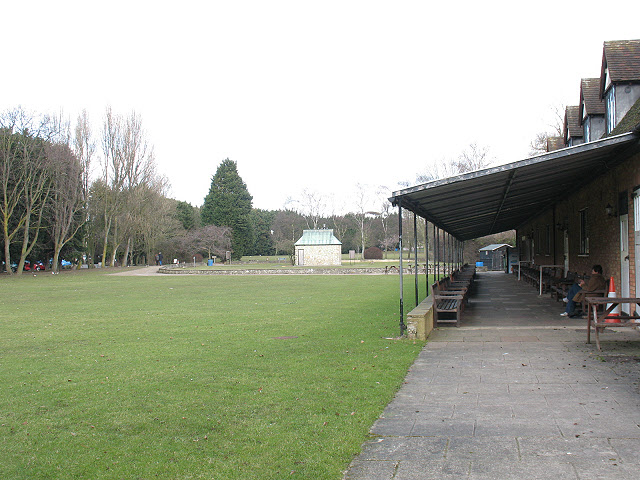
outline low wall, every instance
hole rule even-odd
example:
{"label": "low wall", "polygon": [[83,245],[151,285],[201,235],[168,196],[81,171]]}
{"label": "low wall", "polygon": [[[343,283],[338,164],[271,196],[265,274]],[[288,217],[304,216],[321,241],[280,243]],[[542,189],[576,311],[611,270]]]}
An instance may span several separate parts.
{"label": "low wall", "polygon": [[398,272],[386,272],[384,268],[323,268],[319,267],[309,268],[302,268],[254,269],[198,269],[180,266],[168,265],[160,268],[158,273],[171,274],[215,275],[306,275],[310,274],[319,275],[346,275],[350,274],[371,275],[398,274]]}
{"label": "low wall", "polygon": [[410,338],[415,338],[419,340],[425,341],[432,331],[434,327],[433,314],[433,301],[431,296],[429,296],[418,305],[418,306],[408,313],[406,322],[407,328],[407,336]]}

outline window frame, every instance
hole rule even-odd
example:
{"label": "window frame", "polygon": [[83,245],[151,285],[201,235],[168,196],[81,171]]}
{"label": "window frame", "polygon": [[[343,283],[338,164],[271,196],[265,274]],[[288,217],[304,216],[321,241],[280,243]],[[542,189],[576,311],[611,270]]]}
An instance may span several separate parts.
{"label": "window frame", "polygon": [[589,231],[588,212],[588,208],[584,208],[579,211],[579,251],[579,255],[585,256],[589,256]]}
{"label": "window frame", "polygon": [[616,125],[615,104],[615,85],[611,85],[611,87],[606,91],[605,95],[606,117],[606,134],[610,133],[614,129]]}

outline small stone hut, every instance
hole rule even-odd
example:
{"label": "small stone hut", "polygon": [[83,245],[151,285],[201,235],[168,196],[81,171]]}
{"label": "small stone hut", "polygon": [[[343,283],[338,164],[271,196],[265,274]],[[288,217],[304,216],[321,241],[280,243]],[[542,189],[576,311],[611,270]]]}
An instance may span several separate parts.
{"label": "small stone hut", "polygon": [[302,236],[295,244],[295,266],[324,266],[341,265],[341,252],[342,244],[334,235],[332,229],[325,229],[321,230],[304,230]]}

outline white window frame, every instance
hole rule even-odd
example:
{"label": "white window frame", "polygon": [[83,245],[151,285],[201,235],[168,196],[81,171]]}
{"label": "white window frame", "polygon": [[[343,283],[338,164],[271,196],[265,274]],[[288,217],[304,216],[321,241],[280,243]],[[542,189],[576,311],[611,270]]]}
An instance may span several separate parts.
{"label": "white window frame", "polygon": [[583,123],[584,137],[585,142],[589,142],[591,141],[590,134],[590,117],[587,117],[584,121]]}
{"label": "white window frame", "polygon": [[606,116],[606,132],[609,133],[614,129],[616,125],[615,102],[615,87],[613,84],[605,94]]}

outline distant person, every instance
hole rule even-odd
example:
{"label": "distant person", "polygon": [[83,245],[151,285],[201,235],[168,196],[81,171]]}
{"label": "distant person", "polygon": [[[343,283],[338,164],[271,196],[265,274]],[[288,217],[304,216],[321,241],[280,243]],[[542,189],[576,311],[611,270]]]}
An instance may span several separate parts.
{"label": "distant person", "polygon": [[601,265],[594,265],[588,282],[582,279],[571,287],[563,301],[567,303],[566,310],[560,315],[571,317],[575,315],[575,304],[582,302],[587,293],[606,289],[606,281],[603,276],[603,271]]}
{"label": "distant person", "polygon": [[163,258],[162,252],[159,252],[157,256],[158,260],[158,265],[162,266],[162,262]]}
{"label": "distant person", "polygon": [[159,264],[159,256],[157,253],[155,256],[155,263],[157,267]]}

